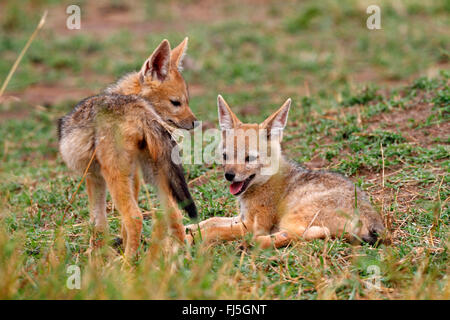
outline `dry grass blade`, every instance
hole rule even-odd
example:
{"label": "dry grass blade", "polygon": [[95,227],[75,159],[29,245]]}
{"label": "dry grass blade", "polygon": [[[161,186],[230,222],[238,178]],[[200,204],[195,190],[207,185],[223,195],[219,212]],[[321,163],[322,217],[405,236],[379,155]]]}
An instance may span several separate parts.
{"label": "dry grass blade", "polygon": [[0,97],[2,96],[6,88],[18,66],[23,57],[34,39],[39,31],[44,26],[46,19],[48,11],[45,11],[39,23],[30,37],[22,50],[16,60],[8,74],[0,90]]}

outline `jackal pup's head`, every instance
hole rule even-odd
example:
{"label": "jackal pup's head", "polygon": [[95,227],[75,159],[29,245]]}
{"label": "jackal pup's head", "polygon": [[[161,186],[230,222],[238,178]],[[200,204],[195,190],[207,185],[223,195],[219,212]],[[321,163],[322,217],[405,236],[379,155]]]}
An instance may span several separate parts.
{"label": "jackal pup's head", "polygon": [[192,112],[189,106],[189,95],[187,86],[181,73],[182,68],[181,65],[187,48],[188,38],[185,38],[175,49],[171,50],[168,40],[163,40],[161,43],[144,63],[138,74],[139,78],[139,94],[149,100],[153,105],[156,112],[160,115],[163,120],[176,127],[188,130],[194,128],[194,123],[197,119]]}
{"label": "jackal pup's head", "polygon": [[218,108],[219,122],[222,133],[222,141],[223,159],[225,174],[225,179],[231,182],[230,191],[233,195],[241,195],[252,186],[265,183],[270,177],[278,172],[281,158],[281,142],[283,130],[286,124],[291,102],[290,98],[282,105],[280,109],[273,114],[260,124],[244,124],[237,118],[223,98],[219,94],[218,99]]}

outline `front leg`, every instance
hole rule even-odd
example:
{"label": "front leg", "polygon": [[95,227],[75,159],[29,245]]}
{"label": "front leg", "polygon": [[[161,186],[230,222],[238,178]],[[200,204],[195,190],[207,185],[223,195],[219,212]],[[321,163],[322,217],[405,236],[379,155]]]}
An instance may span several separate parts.
{"label": "front leg", "polygon": [[208,243],[219,241],[229,241],[241,238],[245,235],[248,231],[245,225],[241,220],[240,217],[214,217],[203,221],[198,224],[193,224],[186,226],[186,230],[188,234],[188,241],[193,241],[192,237],[200,231],[201,238],[203,242]]}
{"label": "front leg", "polygon": [[290,231],[286,230],[279,231],[269,235],[256,236],[254,239],[259,245],[263,249],[271,247],[277,248],[282,247],[289,245],[292,241],[302,239],[302,238],[306,240],[321,239],[329,237],[330,233],[329,229],[325,227],[313,226],[308,228],[300,227],[296,229]]}

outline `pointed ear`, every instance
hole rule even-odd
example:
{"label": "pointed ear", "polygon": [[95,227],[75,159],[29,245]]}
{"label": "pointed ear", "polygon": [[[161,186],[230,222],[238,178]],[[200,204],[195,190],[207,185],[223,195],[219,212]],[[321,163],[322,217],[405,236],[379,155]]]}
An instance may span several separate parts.
{"label": "pointed ear", "polygon": [[280,130],[280,131],[284,129],[286,125],[289,111],[291,103],[291,99],[289,98],[279,109],[264,121],[261,125],[261,127],[267,129],[269,133],[272,130]]}
{"label": "pointed ear", "polygon": [[181,72],[182,70],[182,63],[187,49],[188,41],[188,37],[186,37],[177,47],[172,50],[171,55],[171,62],[172,66],[176,68]]}
{"label": "pointed ear", "polygon": [[155,50],[152,54],[144,63],[140,71],[140,78],[143,79],[150,76],[152,80],[157,80],[163,82],[166,78],[169,73],[170,63],[170,55],[171,57],[170,49],[170,45],[168,40],[164,39],[161,43]]}
{"label": "pointed ear", "polygon": [[226,130],[233,129],[236,125],[240,123],[240,121],[232,111],[226,102],[221,95],[218,95],[217,103],[218,107],[218,113],[219,123],[221,130]]}

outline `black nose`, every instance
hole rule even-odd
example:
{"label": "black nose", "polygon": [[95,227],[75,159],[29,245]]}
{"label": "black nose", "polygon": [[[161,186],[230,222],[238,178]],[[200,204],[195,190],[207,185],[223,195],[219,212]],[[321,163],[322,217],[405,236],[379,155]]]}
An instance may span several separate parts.
{"label": "black nose", "polygon": [[226,180],[230,181],[234,181],[233,180],[235,177],[235,173],[231,172],[226,172],[225,175]]}
{"label": "black nose", "polygon": [[199,126],[200,122],[198,122],[197,120],[192,122],[192,127],[195,128]]}

